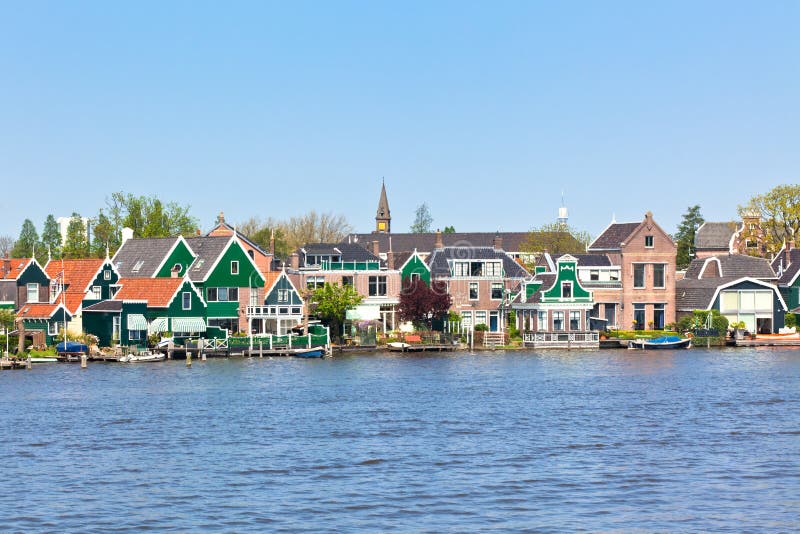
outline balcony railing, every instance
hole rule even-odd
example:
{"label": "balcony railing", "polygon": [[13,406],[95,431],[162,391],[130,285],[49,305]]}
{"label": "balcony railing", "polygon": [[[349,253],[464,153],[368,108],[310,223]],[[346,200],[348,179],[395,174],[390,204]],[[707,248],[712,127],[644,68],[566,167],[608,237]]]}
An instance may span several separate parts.
{"label": "balcony railing", "polygon": [[558,332],[525,332],[523,335],[523,342],[533,344],[560,344],[567,345],[573,343],[599,343],[599,332],[594,331],[588,332],[576,332],[560,331]]}
{"label": "balcony railing", "polygon": [[247,317],[256,318],[284,317],[287,316],[298,316],[302,315],[302,308],[298,306],[280,305],[276,306],[247,306]]}

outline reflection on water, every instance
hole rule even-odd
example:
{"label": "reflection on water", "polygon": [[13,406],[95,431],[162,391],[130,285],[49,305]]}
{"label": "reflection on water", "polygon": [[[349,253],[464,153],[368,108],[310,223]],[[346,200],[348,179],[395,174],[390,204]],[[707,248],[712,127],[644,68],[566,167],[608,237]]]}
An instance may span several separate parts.
{"label": "reflection on water", "polygon": [[211,360],[186,368],[182,361],[137,365],[91,364],[87,371],[71,365],[42,365],[31,371],[0,373],[0,434],[6,450],[0,482],[0,530],[215,530],[220,531],[385,530],[462,531],[474,530],[763,531],[799,530],[800,354],[797,350],[696,350],[670,352],[627,351],[405,355],[389,354],[348,356],[319,361],[289,359]]}

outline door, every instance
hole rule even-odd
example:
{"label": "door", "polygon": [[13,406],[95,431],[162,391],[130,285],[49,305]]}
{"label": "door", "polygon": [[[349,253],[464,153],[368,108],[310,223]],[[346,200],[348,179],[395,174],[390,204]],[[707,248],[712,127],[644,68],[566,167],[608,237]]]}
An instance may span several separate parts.
{"label": "door", "polygon": [[499,321],[497,312],[491,312],[490,315],[490,319],[489,330],[493,332],[497,332],[498,330]]}

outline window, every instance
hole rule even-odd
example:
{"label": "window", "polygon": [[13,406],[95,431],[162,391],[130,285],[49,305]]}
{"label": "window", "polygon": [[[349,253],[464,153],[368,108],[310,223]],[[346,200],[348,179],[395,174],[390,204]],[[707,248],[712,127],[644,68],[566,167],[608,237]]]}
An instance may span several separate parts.
{"label": "window", "polygon": [[59,334],[59,323],[55,321],[48,323],[48,335],[54,336]]}
{"label": "window", "polygon": [[653,264],[653,286],[656,288],[665,288],[665,264]]}
{"label": "window", "polygon": [[612,281],[619,281],[620,279],[620,274],[618,269],[614,269],[614,270],[609,271],[609,280]]}
{"label": "window", "polygon": [[475,314],[475,324],[487,324],[487,316],[486,311],[476,311]]}
{"label": "window", "polygon": [[646,235],[645,238],[645,247],[648,248],[653,248],[654,246],[653,236],[651,235]]}
{"label": "window", "polygon": [[353,276],[343,276],[342,279],[341,285],[344,286],[353,286],[354,282]]}
{"label": "window", "polygon": [[653,328],[657,330],[663,330],[665,323],[665,304],[654,304],[653,323]]}
{"label": "window", "polygon": [[634,304],[634,330],[644,330],[645,326],[645,304]]}
{"label": "window", "polygon": [[183,310],[187,310],[191,309],[191,293],[189,292],[183,292],[182,295],[182,308]]}
{"label": "window", "polygon": [[634,288],[645,288],[645,264],[633,264],[634,284]]}
{"label": "window", "polygon": [[121,341],[120,340],[121,328],[121,317],[118,315],[113,315],[112,318],[112,339],[117,342]]}
{"label": "window", "polygon": [[237,261],[232,261],[230,262],[231,268],[231,275],[235,275],[239,274],[239,262]]}
{"label": "window", "polygon": [[570,324],[569,329],[574,331],[581,330],[581,324],[580,326],[581,318],[581,312],[577,310],[569,311],[569,316]]}
{"label": "window", "polygon": [[100,286],[92,286],[91,290],[91,294],[90,298],[93,300],[101,300],[102,298],[102,287]]}
{"label": "window", "polygon": [[141,338],[141,331],[137,330],[128,330],[129,334],[128,336],[129,340],[133,341],[142,339]]}
{"label": "window", "polygon": [[285,303],[289,301],[289,291],[286,289],[279,289],[278,292],[278,302],[281,303]]}
{"label": "window", "polygon": [[324,276],[309,276],[306,281],[307,287],[309,289],[316,289],[324,286],[325,280]]}
{"label": "window", "polygon": [[182,272],[183,268],[183,266],[179,263],[175,263],[173,266],[171,271],[178,274]]}
{"label": "window", "polygon": [[249,305],[252,306],[257,306],[260,304],[259,299],[259,289],[257,288],[250,288],[249,293]]}
{"label": "window", "polygon": [[217,288],[207,288],[207,301],[212,302],[223,302],[238,301],[238,288],[234,287],[231,288],[223,287]]}
{"label": "window", "polygon": [[491,277],[502,277],[502,263],[498,261],[493,261],[485,263],[485,275]]}
{"label": "window", "polygon": [[463,311],[461,312],[462,318],[462,326],[468,328],[472,326],[472,312],[470,311]]}
{"label": "window", "polygon": [[119,285],[112,285],[109,287],[110,297],[110,298],[114,298],[114,297],[118,291],[119,291],[120,287]]}
{"label": "window", "polygon": [[454,268],[453,270],[454,276],[460,277],[464,277],[469,276],[469,262],[454,262]]}
{"label": "window", "polygon": [[755,249],[759,246],[758,245],[757,241],[755,241],[747,239],[745,242],[745,247],[748,249]]}
{"label": "window", "polygon": [[548,326],[547,311],[543,310],[538,310],[537,330],[542,331],[546,331]]}
{"label": "window", "polygon": [[111,280],[111,274],[112,274],[111,270],[104,270],[103,273],[104,280]]}
{"label": "window", "polygon": [[201,269],[205,261],[205,260],[201,258],[202,259],[198,259],[193,269],[193,270],[197,271]]}
{"label": "window", "polygon": [[599,275],[599,270],[590,270],[589,280],[594,281],[599,281],[600,276]]}
{"label": "window", "polygon": [[499,282],[493,282],[491,285],[491,299],[498,300],[503,299],[503,284]]}
{"label": "window", "polygon": [[484,275],[484,266],[483,262],[470,262],[470,276],[479,277]]}
{"label": "window", "polygon": [[479,284],[476,282],[470,282],[469,285],[469,299],[472,300],[478,300],[479,296],[478,297]]}
{"label": "window", "polygon": [[35,303],[39,302],[39,285],[35,283],[28,283],[26,287],[27,291],[27,298],[26,303]]}
{"label": "window", "polygon": [[144,260],[141,260],[137,261],[132,269],[132,272],[137,273],[135,272],[139,272],[141,268],[144,264]]}
{"label": "window", "polygon": [[561,291],[562,295],[561,293],[562,298],[572,298],[572,282],[562,282]]}
{"label": "window", "polygon": [[385,276],[369,276],[368,293],[369,296],[385,296],[387,293],[387,284]]}
{"label": "window", "polygon": [[410,279],[412,284],[415,282],[420,280],[420,273],[415,272],[410,274]]}
{"label": "window", "polygon": [[564,331],[564,311],[555,311],[552,313],[553,317],[553,331]]}

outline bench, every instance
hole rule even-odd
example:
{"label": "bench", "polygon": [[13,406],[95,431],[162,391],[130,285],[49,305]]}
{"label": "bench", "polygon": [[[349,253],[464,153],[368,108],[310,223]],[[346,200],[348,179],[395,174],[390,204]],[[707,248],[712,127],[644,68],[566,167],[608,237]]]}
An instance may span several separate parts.
{"label": "bench", "polygon": [[421,343],[422,340],[420,335],[405,335],[404,339],[406,343]]}

